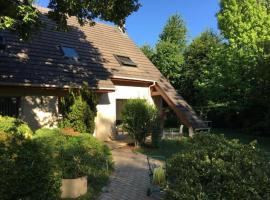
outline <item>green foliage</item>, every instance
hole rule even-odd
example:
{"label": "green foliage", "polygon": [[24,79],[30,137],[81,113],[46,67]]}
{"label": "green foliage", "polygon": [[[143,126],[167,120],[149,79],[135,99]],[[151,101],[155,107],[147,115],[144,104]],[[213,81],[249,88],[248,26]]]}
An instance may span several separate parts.
{"label": "green foliage", "polygon": [[32,131],[27,124],[23,121],[19,119],[11,117],[5,116],[1,116],[0,114],[0,132],[8,133],[9,134],[22,138],[31,138],[33,134]]}
{"label": "green foliage", "polygon": [[185,64],[183,68],[179,85],[179,91],[188,102],[194,106],[200,106],[207,105],[209,97],[207,95],[209,84],[210,79],[211,80],[212,76],[216,75],[214,70],[215,70],[213,63],[215,58],[215,52],[219,50],[222,47],[221,38],[210,30],[201,33],[199,37],[195,38],[191,43],[186,49],[184,53]]}
{"label": "green foliage", "polygon": [[[220,10],[217,15],[218,22],[221,33],[220,36],[208,30],[204,32],[198,37],[193,40],[187,47],[177,44],[185,42],[185,29],[183,21],[176,16],[171,17],[166,24],[158,42],[154,49],[148,46],[143,46],[142,50],[149,59],[159,68],[162,73],[172,84],[178,91],[195,109],[202,117],[213,121],[213,125],[217,127],[240,129],[248,132],[269,134],[270,99],[268,94],[270,93],[270,19],[270,4],[269,0],[222,0],[220,3]],[[177,49],[177,45],[182,47]]]}
{"label": "green foliage", "polygon": [[95,122],[94,121],[96,115],[97,109],[96,111],[97,99],[97,95],[86,86],[88,85],[84,85],[81,90],[77,91],[75,90],[71,90],[68,95],[65,96],[60,99],[60,110],[64,118],[60,121],[59,126],[62,127],[71,127],[75,130],[84,133],[89,133],[93,134],[95,126]]}
{"label": "green foliage", "polygon": [[270,199],[270,194],[269,184],[270,182],[270,168],[268,160],[263,153],[259,150],[254,142],[246,145],[241,144],[236,140],[226,140],[223,135],[203,134],[196,134],[193,138],[189,139],[187,147],[183,152],[175,154],[172,158],[169,159],[167,171],[168,175],[168,188],[165,199],[169,200],[188,199]]}
{"label": "green foliage", "polygon": [[10,30],[17,33],[24,39],[29,39],[31,35],[31,33],[35,32],[40,29],[41,23],[40,19],[39,18],[40,12],[35,8],[31,5],[32,1],[6,0],[0,0],[1,7],[0,10],[1,15],[0,18],[0,30]]}
{"label": "green foliage", "polygon": [[159,146],[160,148],[161,137],[162,139],[162,134],[161,119],[160,114],[159,114],[157,109],[152,109],[151,129],[151,143],[152,147],[158,148]]}
{"label": "green foliage", "polygon": [[152,61],[152,59],[155,54],[154,50],[150,45],[146,44],[141,47],[140,48],[141,50],[145,55],[148,59]]}
{"label": "green foliage", "polygon": [[160,41],[164,41],[172,43],[177,45],[179,49],[183,51],[186,45],[187,28],[182,18],[179,14],[175,14],[170,17],[167,22],[163,29],[163,30],[159,37],[160,37]]}
{"label": "green foliage", "polygon": [[217,16],[218,18],[219,27],[223,35],[229,40],[230,44],[234,47],[238,47],[243,48],[250,47],[256,51],[259,51],[258,45],[258,42],[266,41],[270,41],[270,18],[269,11],[266,5],[266,1],[250,0],[221,0],[220,3],[221,8]]}
{"label": "green foliage", "polygon": [[176,14],[170,17],[167,22],[161,34],[160,35],[160,39],[156,45],[154,49],[147,45],[142,46],[141,49],[143,52],[151,61],[161,72],[172,84],[175,88],[179,88],[179,82],[181,78],[183,63],[184,63],[183,52],[186,45],[186,33],[187,31],[184,23],[180,15]]}
{"label": "green foliage", "polygon": [[91,135],[84,133],[72,136],[73,135],[68,135],[58,129],[39,129],[35,135],[34,140],[44,144],[45,145],[50,148],[53,153],[50,157],[57,162],[57,166],[58,170],[62,172],[62,178],[75,178],[84,176],[88,176],[90,183],[97,182],[105,176],[108,176],[110,171],[112,168],[112,163],[111,154],[107,146],[104,145]]}
{"label": "green foliage", "polygon": [[23,138],[20,136],[3,133],[0,133],[0,166],[1,164],[0,173],[0,195],[2,200],[23,199],[35,200],[52,199],[60,199],[60,190],[61,180],[59,171],[56,170],[54,161],[49,157],[52,153],[48,147],[42,143]]}
{"label": "green foliage", "polygon": [[166,183],[166,178],[165,171],[163,167],[164,166],[159,166],[161,167],[154,168],[153,175],[153,182],[155,185],[164,186]]}
{"label": "green foliage", "polygon": [[128,132],[135,141],[136,146],[143,144],[148,133],[153,129],[153,125],[156,121],[158,118],[158,112],[156,108],[152,105],[148,103],[145,99],[129,99],[126,104],[122,112],[123,128],[126,132]]}
{"label": "green foliage", "polygon": [[[133,12],[138,10],[140,6],[137,0],[124,0],[120,2],[117,0],[103,1],[96,1],[84,0],[80,1],[74,0],[50,0],[48,6],[51,10],[48,14],[49,17],[54,20],[57,24],[57,28],[61,30],[68,30],[67,18],[71,16],[75,16],[78,20],[81,25],[88,23],[92,23],[94,19],[98,18],[104,20],[112,22],[122,27],[125,23],[125,18]],[[0,20],[0,30],[4,30],[8,29],[16,32],[24,39],[29,39],[32,33],[40,28],[41,23],[39,19],[40,13],[32,4],[34,0],[23,0],[25,1],[17,0],[0,0],[1,7],[0,10],[1,15]]]}
{"label": "green foliage", "polygon": [[157,66],[160,71],[172,84],[174,86],[178,88],[178,84],[179,80],[181,77],[181,69],[184,62],[183,56],[180,52],[179,46],[176,44],[172,43],[168,41],[160,41],[156,46],[156,51],[155,56],[152,57],[152,62]]}
{"label": "green foliage", "polygon": [[[208,100],[207,110],[208,118],[213,119],[218,126],[233,128],[241,128],[250,132],[269,133],[269,127],[267,122],[269,109],[270,99],[267,94],[270,92],[270,78],[268,74],[269,62],[269,42],[270,36],[269,32],[270,26],[269,1],[243,0],[221,0],[221,8],[218,14],[218,20],[221,31],[227,41],[214,52],[210,64],[213,70],[206,79],[207,84],[202,91]],[[201,101],[198,98],[197,102]]]}

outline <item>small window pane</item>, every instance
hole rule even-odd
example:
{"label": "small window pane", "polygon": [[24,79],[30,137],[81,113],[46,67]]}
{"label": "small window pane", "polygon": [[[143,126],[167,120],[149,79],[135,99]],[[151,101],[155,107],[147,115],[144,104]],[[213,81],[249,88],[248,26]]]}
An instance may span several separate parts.
{"label": "small window pane", "polygon": [[129,57],[125,56],[115,55],[116,58],[121,65],[129,66],[133,66],[136,67],[137,66],[136,63],[133,62]]}
{"label": "small window pane", "polygon": [[0,97],[0,115],[7,116],[18,117],[19,113],[19,102],[20,98],[16,97]]}
{"label": "small window pane", "polygon": [[63,46],[61,47],[63,52],[63,53],[65,57],[69,58],[78,59],[79,55],[78,57],[78,54],[74,48],[72,48]]}

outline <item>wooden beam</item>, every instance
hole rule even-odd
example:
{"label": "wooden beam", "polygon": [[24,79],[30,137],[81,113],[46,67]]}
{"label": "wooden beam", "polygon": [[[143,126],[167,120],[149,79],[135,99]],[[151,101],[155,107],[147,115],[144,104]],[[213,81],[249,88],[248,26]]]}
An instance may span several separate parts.
{"label": "wooden beam", "polygon": [[189,121],[188,121],[184,115],[176,106],[173,102],[168,96],[165,91],[161,90],[163,89],[161,88],[157,85],[155,85],[155,89],[160,93],[162,97],[166,102],[172,109],[180,120],[181,120],[182,123],[188,127],[191,127],[192,126]]}
{"label": "wooden beam", "polygon": [[151,94],[151,96],[161,96],[161,94],[157,91],[152,91]]}

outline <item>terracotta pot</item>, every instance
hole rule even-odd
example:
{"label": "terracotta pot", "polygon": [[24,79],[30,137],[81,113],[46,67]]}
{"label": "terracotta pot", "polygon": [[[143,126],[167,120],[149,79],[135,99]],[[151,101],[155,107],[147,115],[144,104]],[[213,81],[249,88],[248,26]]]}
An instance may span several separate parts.
{"label": "terracotta pot", "polygon": [[87,193],[87,176],[83,176],[85,177],[82,177],[74,179],[62,179],[61,194],[61,198],[76,198],[81,196]]}

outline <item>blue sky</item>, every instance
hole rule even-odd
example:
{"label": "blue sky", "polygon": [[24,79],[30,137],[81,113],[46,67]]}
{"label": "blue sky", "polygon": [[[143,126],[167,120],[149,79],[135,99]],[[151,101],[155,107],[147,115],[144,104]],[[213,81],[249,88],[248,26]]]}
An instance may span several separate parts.
{"label": "blue sky", "polygon": [[[138,11],[127,18],[126,25],[127,31],[130,37],[134,40],[136,44],[140,46],[144,44],[149,44],[153,46],[156,42],[160,33],[168,18],[175,13],[179,13],[183,18],[187,26],[188,30],[188,40],[191,41],[195,37],[208,28],[210,28],[217,32],[217,20],[215,16],[219,9],[219,0],[140,0],[142,7]],[[37,3],[42,6],[46,7],[48,3],[48,0],[37,0]]]}

